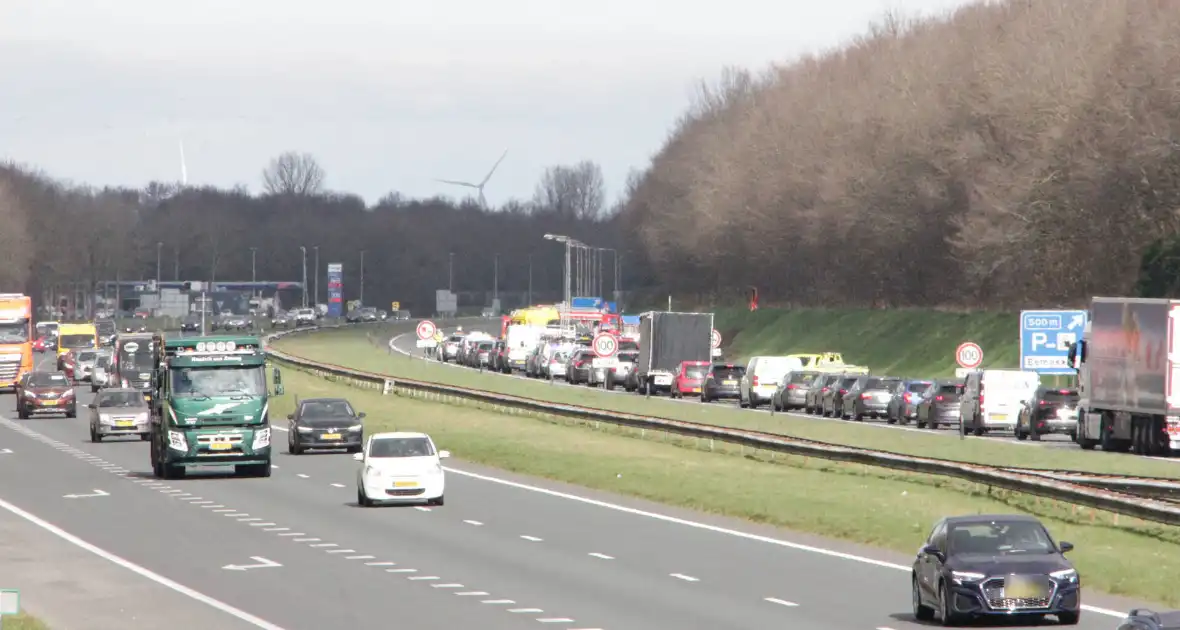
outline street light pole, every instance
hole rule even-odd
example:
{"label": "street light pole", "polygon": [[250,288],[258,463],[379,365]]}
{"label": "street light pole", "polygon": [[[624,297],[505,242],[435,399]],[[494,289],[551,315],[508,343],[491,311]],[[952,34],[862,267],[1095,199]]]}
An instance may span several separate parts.
{"label": "street light pole", "polygon": [[450,252],[448,260],[448,292],[453,293],[453,265],[454,253]]}
{"label": "street light pole", "polygon": [[307,259],[306,255],[307,251],[305,246],[300,246],[302,257],[302,307],[306,309],[308,304],[307,281],[307,272],[306,265]]}
{"label": "street light pole", "polygon": [[361,248],[360,253],[360,293],[359,298],[361,306],[365,306],[364,299],[364,258],[365,250]]}
{"label": "street light pole", "polygon": [[157,242],[157,274],[156,272],[157,303],[156,308],[159,309],[162,307],[162,290],[160,285],[161,279],[161,259],[163,242]]}
{"label": "street light pole", "polygon": [[313,302],[318,305],[319,303],[318,281],[320,276],[319,251],[319,246],[313,246],[314,254],[314,266],[313,295],[314,297]]}
{"label": "street light pole", "polygon": [[[252,272],[251,279],[252,284],[257,282],[256,277],[256,257],[257,247],[250,247],[251,255],[251,268]],[[256,286],[252,288],[252,293],[256,299],[258,296],[258,291]]]}
{"label": "street light pole", "polygon": [[493,291],[493,304],[498,304],[498,262],[499,254],[495,252],[494,257],[494,268]]}
{"label": "street light pole", "polygon": [[527,302],[530,307],[533,303],[532,296],[532,284],[533,262],[533,258],[532,254],[528,254],[528,281]]}
{"label": "street light pole", "polygon": [[178,245],[174,252],[174,280],[179,282],[180,253],[180,249]]}

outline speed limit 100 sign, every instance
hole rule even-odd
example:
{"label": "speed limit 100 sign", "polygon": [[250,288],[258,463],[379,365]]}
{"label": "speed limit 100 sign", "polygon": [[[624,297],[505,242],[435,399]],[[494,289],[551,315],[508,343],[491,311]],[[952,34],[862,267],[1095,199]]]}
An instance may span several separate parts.
{"label": "speed limit 100 sign", "polygon": [[416,333],[419,339],[426,340],[434,337],[437,330],[435,324],[429,320],[424,320],[417,325],[416,329]]}
{"label": "speed limit 100 sign", "polygon": [[982,364],[983,358],[983,352],[978,344],[971,342],[965,342],[958,346],[956,353],[956,361],[961,368],[968,369],[978,368]]}
{"label": "speed limit 100 sign", "polygon": [[600,358],[608,358],[612,357],[616,354],[618,347],[618,340],[612,335],[603,333],[597,335],[593,338],[592,345],[595,355]]}

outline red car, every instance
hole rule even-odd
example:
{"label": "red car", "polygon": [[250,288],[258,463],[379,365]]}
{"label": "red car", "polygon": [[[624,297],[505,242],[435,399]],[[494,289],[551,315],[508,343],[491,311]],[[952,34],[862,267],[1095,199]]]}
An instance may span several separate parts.
{"label": "red car", "polygon": [[685,395],[700,394],[703,380],[711,364],[707,361],[685,361],[680,364],[677,374],[671,388],[671,394],[673,398],[679,398]]}
{"label": "red car", "polygon": [[71,382],[75,381],[75,353],[71,350],[62,354],[58,359],[59,369],[62,372],[69,378]]}
{"label": "red car", "polygon": [[46,336],[40,336],[33,344],[33,350],[37,353],[44,353],[50,350],[52,346],[49,340]]}

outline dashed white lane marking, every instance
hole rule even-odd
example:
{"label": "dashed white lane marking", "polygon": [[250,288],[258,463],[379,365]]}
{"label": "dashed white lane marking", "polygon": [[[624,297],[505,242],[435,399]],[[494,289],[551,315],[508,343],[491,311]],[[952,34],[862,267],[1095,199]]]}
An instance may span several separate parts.
{"label": "dashed white lane marking", "polygon": [[417,569],[402,568],[398,569],[387,569],[386,572],[393,573],[417,573]]}
{"label": "dashed white lane marking", "polygon": [[428,512],[432,511],[431,508],[422,506],[415,506],[416,510]]}
{"label": "dashed white lane marking", "polygon": [[481,603],[486,604],[499,604],[509,605],[517,603],[513,600],[503,599],[494,599],[492,600],[482,600]]}
{"label": "dashed white lane marking", "polygon": [[572,623],[574,620],[570,618],[539,618],[535,620],[541,623]]}
{"label": "dashed white lane marking", "polygon": [[239,518],[238,520],[239,522],[243,522],[260,521],[261,519],[257,517],[251,517],[247,518]]}
{"label": "dashed white lane marking", "polygon": [[394,562],[382,561],[380,562],[366,562],[365,565],[368,566],[394,566],[397,564]]}
{"label": "dashed white lane marking", "polygon": [[878,630],[894,630],[893,628],[887,627],[879,627],[875,629]]}
{"label": "dashed white lane marking", "polygon": [[[249,524],[252,527],[270,527],[276,524],[272,522],[254,522]],[[262,531],[268,531],[267,529]]]}
{"label": "dashed white lane marking", "polygon": [[434,588],[446,589],[453,588],[461,588],[465,587],[461,584],[455,583],[449,583],[445,584],[436,584],[430,585]]}
{"label": "dashed white lane marking", "polygon": [[214,501],[206,500],[201,500],[197,501],[193,501],[192,505],[199,505],[203,507],[215,503]]}
{"label": "dashed white lane marking", "polygon": [[519,537],[525,540],[536,542],[541,542],[542,540],[541,538],[533,536],[527,535],[522,535]]}
{"label": "dashed white lane marking", "polygon": [[[210,504],[208,505],[203,505],[200,507],[207,509],[223,508],[226,507],[222,504]],[[234,510],[230,510],[228,511],[232,511]]]}
{"label": "dashed white lane marking", "polygon": [[439,576],[412,576],[407,579],[412,580],[436,580],[440,579]]}
{"label": "dashed white lane marking", "polygon": [[352,555],[354,556],[349,556],[344,559],[350,560],[373,559],[375,558],[375,556],[369,555]]}
{"label": "dashed white lane marking", "polygon": [[297,474],[298,477],[303,478],[310,478],[310,476],[309,475],[300,473],[301,474]]}
{"label": "dashed white lane marking", "polygon": [[606,560],[611,560],[615,559],[615,557],[604,554],[596,552],[588,553],[589,556],[598,558]]}
{"label": "dashed white lane marking", "polygon": [[799,605],[797,603],[771,597],[767,597],[763,599],[765,601],[776,604],[789,607],[796,607]]}
{"label": "dashed white lane marking", "polygon": [[344,488],[347,487],[343,484],[335,483],[329,484],[333,487],[340,488]]}
{"label": "dashed white lane marking", "polygon": [[675,578],[686,581],[693,582],[698,582],[699,578],[682,574],[676,573],[672,573],[668,576]]}
{"label": "dashed white lane marking", "polygon": [[482,522],[473,520],[465,520],[462,522],[475,526],[482,526],[483,524]]}
{"label": "dashed white lane marking", "polygon": [[488,592],[480,591],[469,591],[465,592],[454,593],[459,596],[486,596],[490,594]]}
{"label": "dashed white lane marking", "polygon": [[[224,508],[222,509],[214,509],[215,514],[216,513],[234,513],[235,511],[234,509]],[[211,507],[215,507],[213,506],[208,506]]]}
{"label": "dashed white lane marking", "polygon": [[323,539],[317,538],[297,538],[293,540],[295,541],[293,542],[315,542],[320,541]]}
{"label": "dashed white lane marking", "polygon": [[508,609],[508,612],[513,613],[544,613],[543,609],[533,608],[516,608],[514,609]]}
{"label": "dashed white lane marking", "polygon": [[306,534],[301,532],[289,532],[287,533],[278,534],[280,535],[278,536],[285,537],[306,536]]}
{"label": "dashed white lane marking", "polygon": [[311,547],[316,548],[336,547],[339,545],[335,543],[320,543],[316,544],[310,545]]}
{"label": "dashed white lane marking", "polygon": [[327,551],[327,553],[333,554],[352,553],[356,553],[356,550],[352,549],[332,549]]}
{"label": "dashed white lane marking", "polygon": [[279,466],[275,465],[271,465],[271,468],[274,469],[279,469]]}
{"label": "dashed white lane marking", "polygon": [[[229,510],[228,512],[225,512],[225,516],[230,517],[247,517],[250,515],[247,513],[237,512],[233,510]],[[223,510],[217,510],[217,512],[223,512]]]}
{"label": "dashed white lane marking", "polygon": [[[262,531],[269,532],[285,531],[289,531],[289,528],[285,527],[269,527],[262,530]],[[282,535],[284,534],[279,534]]]}

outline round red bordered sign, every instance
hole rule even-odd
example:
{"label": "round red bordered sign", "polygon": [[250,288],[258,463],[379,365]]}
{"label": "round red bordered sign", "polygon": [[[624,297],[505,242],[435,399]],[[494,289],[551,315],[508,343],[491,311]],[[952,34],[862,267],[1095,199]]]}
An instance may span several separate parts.
{"label": "round red bordered sign", "polygon": [[435,324],[429,320],[423,320],[416,326],[416,333],[419,339],[426,340],[434,337],[437,331]]}
{"label": "round red bordered sign", "polygon": [[978,367],[982,364],[983,358],[983,352],[979,345],[973,342],[964,342],[958,346],[955,357],[958,364],[961,368],[968,369],[973,369]]}
{"label": "round red bordered sign", "polygon": [[596,356],[600,358],[608,358],[612,357],[617,353],[618,347],[618,340],[612,335],[604,333],[600,333],[593,338],[592,345],[593,350]]}
{"label": "round red bordered sign", "polygon": [[717,329],[713,329],[711,333],[711,347],[715,349],[720,347],[722,343],[722,338],[721,334]]}

